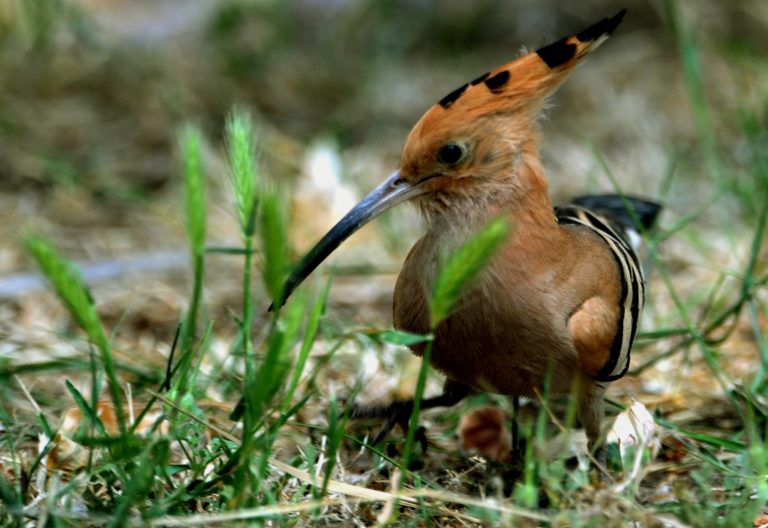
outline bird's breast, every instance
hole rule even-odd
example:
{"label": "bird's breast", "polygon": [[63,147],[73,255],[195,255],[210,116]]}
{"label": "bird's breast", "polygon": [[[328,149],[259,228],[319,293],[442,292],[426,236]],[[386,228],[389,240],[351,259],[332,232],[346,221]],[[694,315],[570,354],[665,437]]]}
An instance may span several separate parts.
{"label": "bird's breast", "polygon": [[[569,389],[572,376],[577,370],[577,356],[566,333],[566,320],[557,314],[557,288],[553,287],[551,272],[546,269],[520,270],[501,252],[458,301],[449,317],[436,329],[431,356],[431,364],[450,378],[483,391],[531,396],[535,387],[539,386],[550,368],[562,374],[556,378],[566,381]],[[395,328],[424,335],[429,332],[429,301],[438,261],[438,251],[429,233],[411,249],[396,283],[393,304],[393,320]],[[424,346],[418,345],[412,349],[418,355],[422,354]]]}

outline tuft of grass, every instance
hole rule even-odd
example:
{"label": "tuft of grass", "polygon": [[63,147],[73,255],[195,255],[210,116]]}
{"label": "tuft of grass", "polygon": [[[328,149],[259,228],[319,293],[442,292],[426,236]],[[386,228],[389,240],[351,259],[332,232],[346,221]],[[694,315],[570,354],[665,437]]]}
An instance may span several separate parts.
{"label": "tuft of grass", "polygon": [[[244,247],[232,253],[244,259],[242,307],[237,319],[239,332],[234,341],[235,350],[245,359],[245,369],[242,432],[240,440],[207,438],[209,423],[199,400],[205,396],[208,386],[220,378],[201,369],[214,327],[210,321],[199,338],[197,332],[205,265],[206,197],[201,155],[202,136],[196,128],[187,125],[180,133],[180,158],[186,189],[185,212],[194,279],[190,308],[181,327],[182,358],[168,370],[172,388],[168,397],[150,391],[151,399],[128,425],[110,342],[99,318],[91,295],[76,267],[61,256],[45,238],[36,234],[25,237],[26,246],[76,321],[100,352],[121,434],[117,439],[108,436],[110,429],[96,406],[100,392],[100,370],[93,365],[91,402],[68,379],[64,385],[85,419],[72,439],[93,450],[109,449],[110,457],[91,457],[82,478],[121,491],[101,498],[89,497],[89,506],[109,513],[102,520],[105,525],[122,526],[136,519],[138,509],[144,521],[175,511],[183,511],[189,501],[197,501],[215,509],[273,505],[280,500],[273,490],[270,466],[274,445],[284,426],[304,405],[312,392],[300,393],[310,352],[318,335],[327,300],[328,286],[315,302],[305,295],[297,295],[279,312],[273,313],[256,341],[253,337],[255,293],[252,277],[255,264],[259,265],[267,295],[278,298],[288,261],[285,204],[266,183],[258,181],[254,127],[245,111],[234,109],[228,120],[226,141],[235,206]],[[322,502],[330,486],[336,455],[342,445],[344,421],[335,403],[330,408],[325,474],[316,479],[312,496]],[[164,402],[168,411],[149,426],[141,428],[145,438],[133,434],[157,398]],[[22,505],[22,490],[1,480],[0,493],[10,508]],[[56,436],[41,413],[41,423],[49,438]],[[60,491],[60,497],[78,492],[73,484]],[[52,518],[58,518],[55,500],[48,505]],[[181,452],[185,464],[172,462]],[[160,427],[163,421],[168,423],[166,435]],[[258,243],[259,262],[254,260]],[[143,507],[151,498],[152,508]]]}
{"label": "tuft of grass", "polygon": [[[240,326],[242,341],[245,345],[246,368],[251,364],[251,326],[253,315],[252,283],[252,272],[257,208],[255,144],[254,127],[249,114],[242,109],[236,108],[229,114],[226,125],[226,140],[230,179],[234,201],[240,228],[240,234],[244,244],[243,252],[244,260],[242,315]],[[246,370],[246,379],[253,379]]]}
{"label": "tuft of grass", "polygon": [[[325,297],[310,310],[305,339],[300,339],[302,322],[309,307],[305,296],[298,295],[281,310],[273,312],[262,345],[262,354],[256,354],[251,332],[255,302],[252,281],[255,249],[258,237],[262,279],[267,293],[273,301],[281,297],[288,259],[285,204],[269,183],[259,178],[255,128],[248,113],[236,107],[227,119],[226,141],[233,195],[244,246],[242,253],[244,261],[242,314],[239,320],[239,338],[245,363],[245,376],[241,406],[235,413],[242,416],[242,433],[240,447],[228,463],[234,467],[232,505],[239,506],[259,504],[259,497],[274,503],[275,497],[262,485],[267,474],[269,461],[279,429],[299,408],[291,404],[301,377],[324,310]],[[290,351],[301,340],[299,356],[291,373]]]}
{"label": "tuft of grass", "polygon": [[248,497],[259,492],[259,477],[251,468],[249,461],[256,447],[255,438],[264,402],[259,396],[266,394],[263,387],[257,384],[256,358],[254,353],[251,332],[253,312],[252,273],[257,206],[255,145],[254,128],[249,113],[242,109],[236,108],[229,113],[226,125],[226,140],[230,179],[234,201],[240,228],[240,234],[244,244],[244,267],[242,289],[242,313],[239,322],[239,340],[242,344],[245,364],[245,375],[242,420],[242,439],[238,454],[236,479],[239,483],[237,494],[233,497],[235,505],[245,505],[250,502]]}

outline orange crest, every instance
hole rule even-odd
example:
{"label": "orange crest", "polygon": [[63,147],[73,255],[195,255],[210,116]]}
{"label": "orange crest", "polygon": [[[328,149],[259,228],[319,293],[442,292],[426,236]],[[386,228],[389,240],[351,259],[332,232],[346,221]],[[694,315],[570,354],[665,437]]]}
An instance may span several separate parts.
{"label": "orange crest", "polygon": [[615,30],[627,10],[623,10],[610,18],[606,18],[573,36],[564,38],[490,71],[450,92],[426,112],[410,133],[407,143],[421,140],[426,135],[431,135],[459,122],[469,122],[489,114],[512,113],[522,110],[539,108],[547,96],[553,92],[575,68],[582,58],[598,47]]}

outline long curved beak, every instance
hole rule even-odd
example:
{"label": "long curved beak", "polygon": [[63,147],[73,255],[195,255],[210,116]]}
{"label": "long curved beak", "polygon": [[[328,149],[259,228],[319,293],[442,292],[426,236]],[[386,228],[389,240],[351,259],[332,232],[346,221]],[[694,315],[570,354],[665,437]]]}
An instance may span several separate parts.
{"label": "long curved beak", "polygon": [[[350,210],[301,260],[292,271],[285,283],[278,307],[282,306],[298,286],[345,240],[363,226],[385,211],[405,201],[426,191],[423,184],[427,179],[414,183],[405,180],[400,176],[400,172],[396,171],[392,174],[359,203]],[[269,308],[271,312],[275,306],[274,302]]]}

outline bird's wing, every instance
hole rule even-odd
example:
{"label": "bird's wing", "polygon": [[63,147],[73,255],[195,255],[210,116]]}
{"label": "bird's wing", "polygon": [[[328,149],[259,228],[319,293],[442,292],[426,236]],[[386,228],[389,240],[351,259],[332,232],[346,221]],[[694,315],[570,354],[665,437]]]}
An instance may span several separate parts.
{"label": "bird's wing", "polygon": [[593,297],[585,301],[571,316],[568,322],[568,330],[585,368],[596,381],[612,381],[621,377],[628,371],[630,359],[630,349],[636,333],[639,316],[645,297],[645,284],[639,261],[621,226],[607,218],[581,207],[570,205],[554,210],[559,224],[574,224],[584,226],[600,237],[615,260],[620,289],[617,304],[612,304],[602,297]]}

